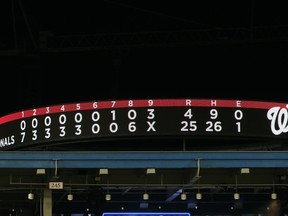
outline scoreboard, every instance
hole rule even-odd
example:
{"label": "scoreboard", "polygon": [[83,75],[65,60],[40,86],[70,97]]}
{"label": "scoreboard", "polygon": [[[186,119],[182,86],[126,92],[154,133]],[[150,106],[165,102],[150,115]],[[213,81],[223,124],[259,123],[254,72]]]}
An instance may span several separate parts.
{"label": "scoreboard", "polygon": [[30,146],[42,145],[46,143],[60,144],[70,142],[82,142],[86,140],[132,138],[161,137],[169,136],[182,137],[201,137],[206,138],[228,137],[241,138],[288,139],[288,115],[286,103],[258,101],[238,100],[208,99],[191,99],[145,99],[127,100],[93,101],[48,106],[29,109],[13,113],[0,117],[0,150],[24,148]]}

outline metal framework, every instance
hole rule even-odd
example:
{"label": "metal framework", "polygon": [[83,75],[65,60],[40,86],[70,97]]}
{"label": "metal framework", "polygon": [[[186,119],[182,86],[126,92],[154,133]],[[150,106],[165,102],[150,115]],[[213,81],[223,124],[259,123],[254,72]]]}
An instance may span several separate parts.
{"label": "metal framework", "polygon": [[244,28],[202,29],[191,29],[175,31],[157,31],[137,32],[115,33],[111,34],[107,33],[87,34],[59,35],[54,35],[53,32],[39,32],[39,36],[37,40],[33,39],[33,44],[29,45],[29,39],[23,39],[23,43],[18,42],[15,48],[15,42],[10,39],[5,41],[0,41],[3,45],[0,49],[0,55],[16,55],[28,53],[42,53],[75,52],[92,51],[112,49],[144,48],[155,47],[173,47],[188,46],[214,43],[243,43],[252,42],[287,41],[288,35],[288,28],[287,24],[282,26],[261,26],[250,28],[252,29]]}
{"label": "metal framework", "polygon": [[4,151],[0,153],[0,168],[55,168],[55,161],[57,161],[58,168],[142,168],[152,167],[157,168],[196,168],[199,166],[198,162],[199,160],[202,168],[239,168],[243,167],[258,168],[281,168],[288,167],[288,152],[36,152],[22,152],[24,151],[10,152]]}
{"label": "metal framework", "polygon": [[208,29],[191,29],[175,31],[168,31],[134,32],[110,34],[104,33],[88,35],[75,35],[53,36],[53,34],[48,34],[44,32],[41,34],[39,47],[42,52],[54,52],[81,51],[116,48],[160,47],[179,46],[187,46],[210,43],[230,43],[253,42],[257,42],[273,40],[287,40],[288,32],[288,26],[266,26],[262,27],[254,27],[253,29],[241,28]]}

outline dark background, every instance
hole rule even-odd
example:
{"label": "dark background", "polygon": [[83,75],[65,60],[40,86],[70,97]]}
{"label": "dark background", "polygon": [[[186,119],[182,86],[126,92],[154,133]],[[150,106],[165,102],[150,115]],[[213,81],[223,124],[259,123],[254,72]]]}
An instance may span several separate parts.
{"label": "dark background", "polygon": [[[28,109],[59,104],[104,100],[155,98],[192,98],[278,101],[287,103],[288,39],[288,22],[287,1],[239,0],[203,0],[199,1],[159,0],[92,0],[77,1],[59,0],[0,0],[0,117],[10,113]],[[139,199],[147,185],[141,169],[109,170],[114,205],[104,205],[107,179],[102,177],[103,187],[95,187],[95,170],[82,169],[64,170],[60,169],[60,174],[66,178],[78,181],[79,177],[85,181],[84,187],[75,188],[75,209],[86,209],[88,204],[103,207],[96,210],[105,209],[119,211],[121,204],[136,200],[134,209],[139,209]],[[249,187],[240,192],[245,200],[243,210],[245,214],[259,213],[259,208],[265,207],[264,214],[267,214],[266,202],[270,197],[275,178],[277,192],[282,205],[281,215],[287,215],[287,167],[276,169],[280,162],[269,159],[264,160],[269,163],[269,169],[253,170],[253,174],[239,179],[239,183],[248,182]],[[211,150],[287,151],[287,141],[269,140],[245,140],[217,139],[183,140],[177,140],[137,140],[137,149],[168,151],[180,151]],[[21,182],[47,182],[54,174],[54,170],[44,179],[39,179],[34,169],[27,170],[1,169],[0,185],[1,215],[12,215],[11,209],[25,209],[24,215],[39,214],[39,200],[27,203],[27,195],[32,189],[28,183],[25,189]],[[202,189],[205,206],[199,210],[205,215],[231,215],[229,207],[235,184],[235,175],[240,171],[236,165],[233,169],[201,169],[201,183],[209,186]],[[91,143],[45,146],[40,150],[63,150],[67,151],[82,150],[107,150],[129,150],[136,149],[135,142],[119,141],[109,143],[105,140],[92,148]],[[196,169],[179,169],[157,170],[154,182],[159,183],[159,175],[168,176],[169,182],[180,184],[193,181]],[[53,205],[55,211],[75,211],[60,191]],[[175,195],[175,191],[165,187],[157,192],[160,196],[154,199],[167,206],[164,212],[175,206],[165,203],[166,195]],[[126,187],[114,187],[112,183],[127,182],[133,184],[131,196],[123,198],[122,194],[128,192]],[[132,193],[135,181],[142,183],[142,190]],[[19,186],[11,184],[9,175],[21,180]],[[86,189],[87,177],[94,183],[92,187]],[[180,204],[178,210],[187,209],[186,201],[184,207]],[[250,163],[255,165],[260,162],[256,159]],[[38,146],[32,146],[31,150],[39,150]],[[194,195],[196,191],[191,189],[189,194]],[[40,195],[42,189],[36,184]],[[216,185],[226,183],[221,188]]]}
{"label": "dark background", "polygon": [[25,109],[48,105],[98,100],[153,98],[218,98],[275,101],[287,102],[287,92],[286,75],[288,67],[287,61],[288,15],[284,1],[173,1],[128,1],[124,0],[114,1],[107,0],[91,1],[55,1],[9,0],[0,2],[1,30],[0,38],[1,80],[1,115]]}

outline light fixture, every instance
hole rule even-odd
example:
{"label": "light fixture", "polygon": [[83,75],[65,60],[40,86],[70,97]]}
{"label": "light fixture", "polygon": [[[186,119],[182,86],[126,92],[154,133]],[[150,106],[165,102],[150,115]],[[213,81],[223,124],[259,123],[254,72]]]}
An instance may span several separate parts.
{"label": "light fixture", "polygon": [[149,200],[149,195],[146,190],[145,188],[145,193],[143,195],[143,200]]}
{"label": "light fixture", "polygon": [[102,179],[101,178],[100,176],[95,176],[94,180],[96,181],[94,182],[98,182]]}
{"label": "light fixture", "polygon": [[110,201],[111,199],[111,194],[108,193],[105,195],[105,199],[106,201]]}
{"label": "light fixture", "polygon": [[201,200],[202,199],[202,195],[199,191],[197,194],[196,192],[196,198],[197,200]]}
{"label": "light fixture", "polygon": [[202,198],[202,193],[201,195],[200,190],[199,183],[200,185],[200,180],[198,180],[198,192],[196,194],[196,198],[197,200],[201,200]]}
{"label": "light fixture", "polygon": [[111,199],[111,194],[109,192],[109,182],[108,180],[107,187],[107,192],[105,196],[105,200],[107,201],[110,201]]}
{"label": "light fixture", "polygon": [[34,193],[32,191],[32,185],[30,185],[30,192],[28,194],[28,198],[29,200],[33,200],[34,198]]}
{"label": "light fixture", "polygon": [[236,176],[236,192],[234,194],[234,199],[236,200],[240,199],[240,194],[238,192],[238,187],[237,189],[238,184],[237,186],[238,182],[237,175]]}
{"label": "light fixture", "polygon": [[276,200],[277,198],[277,193],[275,193],[275,184],[273,180],[273,192],[271,194],[271,199]]}
{"label": "light fixture", "polygon": [[104,168],[103,168],[99,170],[99,174],[102,175],[107,175],[108,173],[108,169]]}
{"label": "light fixture", "polygon": [[68,194],[67,195],[67,199],[68,201],[72,201],[74,197],[73,196],[71,189],[70,187],[70,190]]}
{"label": "light fixture", "polygon": [[249,174],[250,173],[250,169],[248,168],[241,168],[241,174]]}
{"label": "light fixture", "polygon": [[155,174],[156,172],[155,168],[147,168],[146,173],[147,174]]}
{"label": "light fixture", "polygon": [[145,191],[143,195],[143,200],[149,200],[149,194],[147,192],[147,176],[146,174],[145,185]]}
{"label": "light fixture", "polygon": [[240,199],[240,194],[236,192],[235,194],[234,192],[234,199],[236,200]]}
{"label": "light fixture", "polygon": [[143,200],[149,200],[149,195],[146,191],[143,195]]}
{"label": "light fixture", "polygon": [[272,194],[271,192],[271,199],[273,199],[273,200],[277,199],[277,195],[274,191]]}
{"label": "light fixture", "polygon": [[111,199],[111,194],[109,192],[109,177],[107,180],[107,192],[105,196],[105,200],[108,201],[112,200]]}
{"label": "light fixture", "polygon": [[187,196],[185,192],[183,191],[181,194],[181,200],[187,200]]}
{"label": "light fixture", "polygon": [[67,196],[67,200],[70,201],[74,200],[72,199],[74,198],[72,193],[69,193]]}
{"label": "light fixture", "polygon": [[36,172],[37,175],[44,175],[45,173],[45,169],[37,169]]}
{"label": "light fixture", "polygon": [[33,200],[34,199],[34,195],[31,190],[29,194],[28,192],[28,198],[29,200]]}

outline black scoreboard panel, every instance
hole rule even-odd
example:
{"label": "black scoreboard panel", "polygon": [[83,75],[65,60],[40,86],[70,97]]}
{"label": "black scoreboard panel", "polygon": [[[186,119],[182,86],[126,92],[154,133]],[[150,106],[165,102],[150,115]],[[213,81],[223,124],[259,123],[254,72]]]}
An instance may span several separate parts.
{"label": "black scoreboard panel", "polygon": [[204,99],[142,99],[140,100],[97,101],[69,104],[56,105],[26,110],[10,114],[0,118],[0,146],[2,150],[24,148],[27,146],[33,146],[53,143],[53,145],[70,142],[82,142],[86,140],[124,139],[140,139],[150,137],[182,137],[223,138],[228,137],[232,138],[271,139],[287,139],[288,125],[287,127],[288,117],[286,104],[274,102],[232,100]]}

